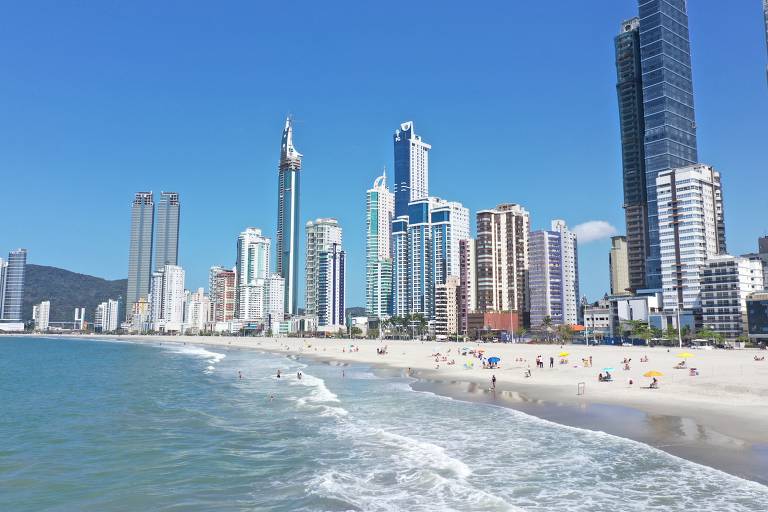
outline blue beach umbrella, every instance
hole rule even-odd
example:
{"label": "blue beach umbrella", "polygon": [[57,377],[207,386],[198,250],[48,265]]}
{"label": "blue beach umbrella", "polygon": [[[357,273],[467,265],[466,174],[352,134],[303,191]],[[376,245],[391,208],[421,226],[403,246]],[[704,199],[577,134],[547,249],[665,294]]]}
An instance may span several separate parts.
{"label": "blue beach umbrella", "polygon": [[500,358],[498,357],[492,357],[488,359],[489,364],[490,363],[495,363],[493,364],[500,362]]}

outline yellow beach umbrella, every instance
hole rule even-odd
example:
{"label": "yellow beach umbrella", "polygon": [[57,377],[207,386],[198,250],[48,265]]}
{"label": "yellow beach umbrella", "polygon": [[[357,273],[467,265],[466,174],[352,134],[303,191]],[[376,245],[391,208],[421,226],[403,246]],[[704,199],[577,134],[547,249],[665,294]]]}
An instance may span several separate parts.
{"label": "yellow beach umbrella", "polygon": [[682,358],[687,358],[694,357],[694,354],[688,352],[685,352],[678,354],[677,357]]}
{"label": "yellow beach umbrella", "polygon": [[559,353],[559,356],[562,357],[566,357],[570,355],[570,353],[568,352],[563,352]]}
{"label": "yellow beach umbrella", "polygon": [[644,377],[658,377],[663,376],[663,373],[662,373],[658,371],[652,370],[643,374]]}

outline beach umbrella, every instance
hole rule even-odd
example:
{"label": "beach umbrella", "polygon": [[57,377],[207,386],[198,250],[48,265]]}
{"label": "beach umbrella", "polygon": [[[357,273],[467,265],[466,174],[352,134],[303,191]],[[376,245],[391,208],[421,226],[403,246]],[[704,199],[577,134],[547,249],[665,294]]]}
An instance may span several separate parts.
{"label": "beach umbrella", "polygon": [[694,354],[688,352],[685,352],[678,354],[677,357],[682,358],[687,358],[694,357]]}
{"label": "beach umbrella", "polygon": [[494,357],[490,357],[488,360],[489,363],[495,363],[493,364],[500,362],[500,358],[495,356]]}
{"label": "beach umbrella", "polygon": [[644,377],[658,377],[663,376],[663,373],[660,372],[655,370],[651,370],[643,374]]}
{"label": "beach umbrella", "polygon": [[570,355],[570,353],[568,352],[563,352],[559,353],[559,356],[562,357],[566,357]]}

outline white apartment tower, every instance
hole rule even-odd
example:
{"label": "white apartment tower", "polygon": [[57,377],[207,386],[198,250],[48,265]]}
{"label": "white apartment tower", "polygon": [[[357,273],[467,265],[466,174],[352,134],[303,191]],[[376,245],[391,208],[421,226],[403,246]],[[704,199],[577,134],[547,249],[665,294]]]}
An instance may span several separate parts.
{"label": "white apartment tower", "polygon": [[266,280],[268,276],[270,267],[270,249],[271,243],[270,239],[262,235],[261,230],[251,227],[240,233],[237,244],[236,278],[237,282],[236,319],[247,322],[261,322],[265,320],[267,311],[265,307],[266,289]]}
{"label": "white apartment tower", "polygon": [[119,301],[110,299],[99,304],[96,309],[94,316],[94,330],[98,332],[115,332],[118,328],[118,323]]}
{"label": "white apartment tower", "polygon": [[161,270],[153,273],[150,307],[150,315],[153,330],[164,332],[178,332],[182,330],[184,318],[185,290],[184,286],[185,278],[185,272],[180,266],[166,265]]}
{"label": "white apartment tower", "polygon": [[336,219],[330,218],[322,218],[307,222],[305,228],[306,232],[305,289],[306,296],[305,305],[305,315],[317,316],[319,312],[319,280],[321,267],[320,254],[329,252],[334,245],[341,247],[342,243],[342,229]]}
{"label": "white apartment tower", "polygon": [[702,271],[700,300],[704,327],[721,334],[727,339],[734,340],[740,336],[747,334],[747,298],[750,294],[761,291],[763,287],[763,261],[727,255],[722,255],[709,258],[704,265]]}
{"label": "white apartment tower", "polygon": [[698,309],[700,305],[701,270],[707,259],[726,253],[720,174],[710,166],[702,164],[670,170],[660,173],[656,180],[663,296],[664,310],[673,311],[680,307],[689,310]]}
{"label": "white apartment tower", "polygon": [[50,312],[50,301],[43,301],[38,304],[33,306],[33,318],[35,325],[35,330],[41,331],[45,331],[49,328]]}
{"label": "white apartment tower", "polygon": [[391,305],[392,295],[392,282],[391,229],[394,213],[394,194],[387,188],[386,171],[375,180],[372,188],[366,192],[366,226],[367,230],[366,249],[366,315],[381,319],[388,317]]}

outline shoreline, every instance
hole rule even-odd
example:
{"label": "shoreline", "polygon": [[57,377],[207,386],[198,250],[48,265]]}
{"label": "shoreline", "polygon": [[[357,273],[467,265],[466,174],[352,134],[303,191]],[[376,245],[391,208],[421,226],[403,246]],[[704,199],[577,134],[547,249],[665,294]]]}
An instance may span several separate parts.
{"label": "shoreline", "polygon": [[[231,349],[244,349],[296,356],[330,364],[366,365],[384,374],[414,378],[411,388],[450,398],[511,408],[562,425],[604,432],[646,444],[676,456],[763,484],[768,484],[768,395],[759,396],[762,388],[756,386],[757,396],[733,400],[714,393],[708,401],[701,396],[663,396],[655,390],[643,389],[644,395],[634,396],[630,393],[600,393],[593,390],[602,384],[586,382],[586,395],[577,396],[573,386],[533,379],[510,378],[503,369],[464,371],[453,368],[434,369],[431,357],[427,354],[428,362],[419,361],[415,352],[428,352],[436,347],[457,350],[460,345],[481,346],[492,352],[511,351],[548,352],[586,348],[537,345],[460,344],[440,342],[380,342],[376,340],[355,340],[178,336],[86,336],[61,336],[78,339],[115,339],[144,343],[183,343]],[[374,349],[388,344],[391,351],[404,349],[399,359],[377,355]],[[622,353],[627,347],[588,347],[590,351]],[[487,378],[492,372],[498,379],[494,393]],[[345,351],[351,343],[361,348],[356,352]],[[522,366],[507,369],[522,375]],[[656,359],[655,349],[642,349]],[[762,379],[760,386],[768,386],[768,379]],[[750,356],[752,351],[738,351]]]}

